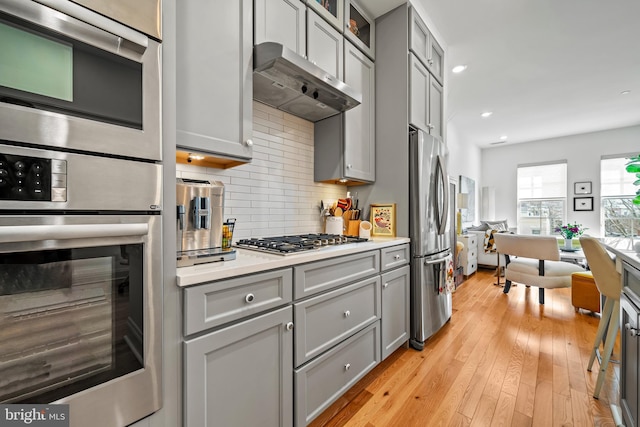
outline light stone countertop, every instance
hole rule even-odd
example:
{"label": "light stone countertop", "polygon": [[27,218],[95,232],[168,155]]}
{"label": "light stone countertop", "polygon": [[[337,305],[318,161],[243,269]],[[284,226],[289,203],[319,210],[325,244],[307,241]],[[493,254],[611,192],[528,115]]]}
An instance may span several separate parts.
{"label": "light stone countertop", "polygon": [[217,262],[177,268],[177,286],[183,287],[249,274],[280,268],[352,254],[408,243],[410,239],[405,237],[387,238],[379,238],[375,237],[366,242],[344,244],[324,247],[317,250],[307,251],[286,256],[259,252],[251,250],[236,248],[237,256],[235,260]]}
{"label": "light stone countertop", "polygon": [[[601,240],[605,247],[611,252],[616,255],[618,261],[623,260],[629,264],[640,270],[640,254],[636,253],[634,249],[632,248],[631,243],[628,238],[605,238]],[[620,271],[621,266],[617,265]]]}

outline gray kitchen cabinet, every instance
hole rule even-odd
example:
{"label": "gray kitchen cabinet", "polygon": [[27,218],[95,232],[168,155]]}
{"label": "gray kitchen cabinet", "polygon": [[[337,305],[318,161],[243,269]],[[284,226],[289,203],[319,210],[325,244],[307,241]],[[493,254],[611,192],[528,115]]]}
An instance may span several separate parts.
{"label": "gray kitchen cabinet", "polygon": [[317,294],[323,291],[331,290],[374,275],[379,273],[380,269],[380,255],[378,250],[353,254],[335,258],[294,266],[294,299],[296,300]]}
{"label": "gray kitchen cabinet", "polygon": [[410,249],[408,244],[404,244],[402,245],[392,246],[381,249],[381,271],[387,271],[394,268],[408,264],[409,264],[410,260]]}
{"label": "gray kitchen cabinet", "polygon": [[254,23],[254,39],[256,45],[261,43],[270,41],[279,43],[300,55],[306,57],[306,4],[300,0],[255,0]]}
{"label": "gray kitchen cabinet", "polygon": [[292,307],[288,306],[278,310],[184,341],[184,423],[185,427],[242,426],[291,426],[293,422],[293,352]]}
{"label": "gray kitchen cabinet", "polygon": [[380,362],[380,341],[379,320],[370,325],[325,353],[295,371],[295,426],[305,426],[316,417]]}
{"label": "gray kitchen cabinet", "polygon": [[299,366],[307,362],[355,333],[372,322],[380,318],[381,307],[380,288],[380,279],[378,275],[367,279],[302,301],[294,304],[295,342],[295,366]]}
{"label": "gray kitchen cabinet", "polygon": [[314,150],[314,180],[324,182],[375,182],[375,66],[373,62],[350,42],[345,39],[345,83],[362,94],[362,103],[346,112],[315,123],[314,132],[315,146],[323,148]]}
{"label": "gray kitchen cabinet", "polygon": [[185,336],[198,332],[274,308],[292,302],[292,270],[288,268],[253,275],[208,283],[193,287],[189,287],[184,290],[184,326]]}
{"label": "gray kitchen cabinet", "polygon": [[443,119],[443,88],[414,54],[409,54],[409,60],[410,87],[409,94],[410,101],[409,118],[409,123],[414,126],[442,139]]}
{"label": "gray kitchen cabinet", "polygon": [[343,80],[343,35],[330,25],[310,8],[307,12],[307,56],[308,60],[340,80]]}
{"label": "gray kitchen cabinet", "polygon": [[375,61],[375,20],[366,10],[362,5],[354,0],[345,0],[345,23],[344,36],[348,39],[371,59]]}
{"label": "gray kitchen cabinet", "polygon": [[409,48],[428,69],[433,74],[440,85],[444,85],[444,51],[419,15],[413,6],[409,8],[409,18],[410,24],[409,35],[410,39],[409,44]]}
{"label": "gray kitchen cabinet", "polygon": [[382,311],[381,334],[382,356],[383,360],[398,348],[409,340],[410,334],[410,308],[409,304],[410,296],[410,268],[408,264],[403,267],[397,268],[381,275],[382,283]]}
{"label": "gray kitchen cabinet", "polygon": [[334,27],[342,34],[343,29],[343,24],[344,0],[307,0],[306,2],[308,6]]}
{"label": "gray kitchen cabinet", "polygon": [[621,307],[621,354],[620,377],[620,403],[623,421],[625,426],[637,426],[640,421],[640,317],[640,270],[623,261],[622,280],[623,290],[620,301]]}
{"label": "gray kitchen cabinet", "polygon": [[182,4],[176,11],[176,106],[177,150],[194,151],[247,162],[252,158],[252,106],[253,88],[252,84],[253,18],[253,0],[213,2],[204,0],[191,0]]}

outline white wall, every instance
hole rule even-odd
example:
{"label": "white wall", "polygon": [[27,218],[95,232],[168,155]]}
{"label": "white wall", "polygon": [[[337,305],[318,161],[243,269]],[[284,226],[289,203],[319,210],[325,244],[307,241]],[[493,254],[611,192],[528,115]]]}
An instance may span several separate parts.
{"label": "white wall", "polygon": [[[447,146],[449,150],[449,156],[448,171],[449,175],[455,178],[458,185],[458,193],[460,189],[459,185],[460,181],[460,174],[475,180],[475,219],[474,223],[478,224],[480,219],[481,203],[481,151],[479,147],[469,142],[461,141],[458,137],[455,128],[448,126],[448,131]],[[463,223],[463,227],[467,227],[471,225],[470,223]]]}
{"label": "white wall", "polygon": [[[518,165],[567,159],[567,221],[580,223],[589,228],[588,234],[600,237],[600,161],[602,156],[635,153],[640,152],[640,125],[611,130],[550,139],[521,144],[506,145],[482,149],[481,154],[481,186],[493,186],[496,192],[496,219],[506,218],[510,226],[515,226],[517,217],[517,188],[516,177]],[[594,211],[573,212],[574,182],[591,181],[593,192],[590,196],[594,196]]]}
{"label": "white wall", "polygon": [[314,129],[312,123],[254,101],[253,116],[253,159],[251,163],[227,169],[215,169],[182,164],[177,165],[177,177],[223,181],[225,188],[225,203],[224,218],[237,218],[233,238],[234,242],[241,238],[270,236],[287,234],[323,232],[323,224],[320,215],[320,201],[324,199],[335,199],[346,196],[346,186],[314,182]]}

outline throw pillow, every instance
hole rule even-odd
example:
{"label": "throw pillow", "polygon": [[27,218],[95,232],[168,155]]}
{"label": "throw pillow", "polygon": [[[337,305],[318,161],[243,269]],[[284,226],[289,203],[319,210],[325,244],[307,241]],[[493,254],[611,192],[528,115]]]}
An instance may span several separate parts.
{"label": "throw pillow", "polygon": [[509,230],[506,218],[505,220],[485,221],[481,221],[482,224],[487,226],[487,229],[496,229],[500,231],[505,231]]}

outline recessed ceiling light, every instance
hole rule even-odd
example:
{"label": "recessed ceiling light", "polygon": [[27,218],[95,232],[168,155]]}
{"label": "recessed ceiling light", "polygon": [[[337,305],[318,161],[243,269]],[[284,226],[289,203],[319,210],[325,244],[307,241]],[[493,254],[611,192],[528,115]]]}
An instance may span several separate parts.
{"label": "recessed ceiling light", "polygon": [[632,91],[630,90],[625,90],[620,93],[622,95],[627,95]]}
{"label": "recessed ceiling light", "polygon": [[466,69],[468,67],[465,65],[458,65],[454,67],[453,66],[452,71],[454,73],[460,73]]}
{"label": "recessed ceiling light", "polygon": [[508,140],[506,139],[508,138],[507,135],[503,135],[498,138],[502,141]]}
{"label": "recessed ceiling light", "polygon": [[506,142],[504,141],[498,141],[490,143],[490,145],[494,145],[503,144]]}
{"label": "recessed ceiling light", "polygon": [[484,112],[480,115],[484,118],[486,118],[492,115],[493,113],[494,112],[486,111],[488,112]]}

